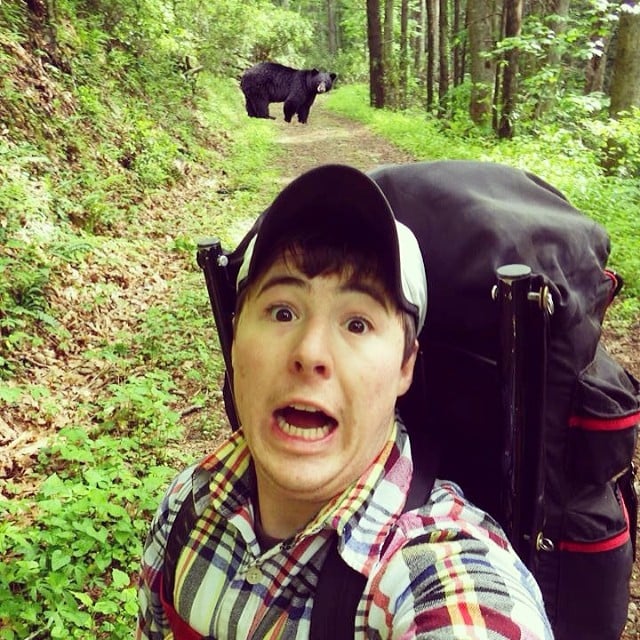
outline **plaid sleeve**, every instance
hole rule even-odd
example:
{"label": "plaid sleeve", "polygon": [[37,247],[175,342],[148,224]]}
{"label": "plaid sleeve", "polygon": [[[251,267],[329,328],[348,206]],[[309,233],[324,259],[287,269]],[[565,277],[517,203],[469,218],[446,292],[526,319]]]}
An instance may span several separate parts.
{"label": "plaid sleeve", "polygon": [[190,467],[179,474],[174,480],[165,494],[151,524],[143,550],[138,593],[139,608],[135,640],[169,640],[173,638],[160,598],[161,579],[167,542],[171,528],[181,505],[193,490],[192,475],[195,467]]}
{"label": "plaid sleeve", "polygon": [[[382,569],[371,591],[374,603],[371,609],[371,623],[383,637],[398,639],[425,638],[432,640],[552,640],[553,636],[544,608],[540,591],[533,577],[512,549],[498,525],[486,514],[465,502],[453,489],[446,488],[448,495],[440,496],[440,502],[432,506],[431,515],[421,535],[395,540],[396,551]],[[417,516],[409,514],[408,521],[417,520]]]}

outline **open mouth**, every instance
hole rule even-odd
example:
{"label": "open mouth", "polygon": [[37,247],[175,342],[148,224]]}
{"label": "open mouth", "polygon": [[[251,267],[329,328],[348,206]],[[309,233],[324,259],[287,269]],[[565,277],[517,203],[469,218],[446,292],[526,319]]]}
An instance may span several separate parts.
{"label": "open mouth", "polygon": [[337,421],[333,418],[317,408],[309,406],[296,404],[285,407],[276,411],[275,416],[279,427],[287,435],[307,440],[318,440],[323,438],[330,434],[337,426]]}

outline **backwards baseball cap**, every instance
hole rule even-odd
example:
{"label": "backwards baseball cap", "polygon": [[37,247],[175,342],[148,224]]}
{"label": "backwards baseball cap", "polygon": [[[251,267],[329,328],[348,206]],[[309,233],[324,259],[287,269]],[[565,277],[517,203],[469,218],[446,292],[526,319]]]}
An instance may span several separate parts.
{"label": "backwards baseball cap", "polygon": [[418,334],[424,325],[427,303],[427,286],[425,269],[419,245],[411,230],[397,220],[386,197],[378,185],[369,176],[350,166],[332,164],[317,167],[303,174],[290,183],[278,196],[257,222],[257,232],[248,244],[238,273],[237,284],[238,289],[258,273],[266,258],[271,255],[273,246],[300,229],[324,229],[332,235],[345,234],[347,229],[357,234],[359,244],[368,244],[378,257],[384,272],[388,274],[398,306],[415,316]]}

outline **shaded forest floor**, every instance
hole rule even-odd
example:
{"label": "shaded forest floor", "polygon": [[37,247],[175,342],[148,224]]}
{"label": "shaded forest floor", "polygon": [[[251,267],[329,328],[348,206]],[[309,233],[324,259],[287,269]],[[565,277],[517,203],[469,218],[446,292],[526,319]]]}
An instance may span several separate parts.
{"label": "shaded forest floor", "polygon": [[[45,418],[32,405],[16,403],[0,419],[0,479],[10,480],[24,495],[30,492],[30,470],[46,441],[68,422],[79,423],[74,411],[78,400],[95,393],[112,382],[118,372],[110,372],[108,362],[83,356],[95,345],[114,341],[120,330],[134,331],[142,311],[165,297],[170,282],[185,266],[184,260],[167,251],[158,243],[132,255],[117,255],[118,245],[114,242],[105,253],[100,253],[81,270],[71,268],[52,301],[57,317],[63,318],[79,343],[63,353],[45,345],[23,355],[29,366],[21,384],[34,384],[48,389],[57,406]],[[366,170],[379,164],[408,161],[410,157],[361,125],[335,115],[324,109],[320,98],[313,108],[307,125],[283,123],[279,105],[272,106],[280,151],[274,163],[283,185],[306,169],[329,162],[343,162]],[[148,202],[135,233],[162,236],[164,230],[175,234],[176,212],[198,192],[211,188],[210,176],[194,174],[186,177],[184,183],[165,198]],[[215,440],[224,436],[227,428],[221,427],[215,435],[199,433],[194,417],[199,413],[188,403],[193,391],[189,378],[177,375],[179,405],[185,428],[184,442],[177,446],[195,457],[215,445]],[[619,335],[607,331],[605,338],[608,349],[636,375],[640,378],[640,354],[634,346],[640,344],[640,327],[636,326],[631,334]],[[632,584],[632,604],[624,640],[640,640],[640,563],[636,563]],[[98,283],[109,283],[115,292],[100,307],[87,303],[92,297],[87,294]],[[217,396],[217,406],[205,408],[215,424],[224,425],[224,412],[221,397]]]}

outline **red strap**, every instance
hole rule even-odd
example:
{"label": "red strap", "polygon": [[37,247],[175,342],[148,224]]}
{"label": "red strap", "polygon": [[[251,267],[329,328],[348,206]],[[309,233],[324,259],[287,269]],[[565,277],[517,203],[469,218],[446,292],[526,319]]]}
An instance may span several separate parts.
{"label": "red strap", "polygon": [[194,630],[179,616],[172,603],[166,600],[164,595],[163,578],[161,575],[159,593],[164,612],[167,618],[175,640],[203,640],[204,636]]}
{"label": "red strap", "polygon": [[599,553],[613,550],[625,544],[630,538],[630,524],[629,515],[623,500],[619,500],[626,524],[626,528],[620,533],[607,539],[595,542],[560,541],[559,545],[559,549],[563,551],[583,553]]}
{"label": "red strap", "polygon": [[569,427],[574,427],[592,431],[609,431],[622,430],[633,426],[640,422],[640,411],[623,417],[613,418],[600,418],[574,415],[570,417],[569,423]]}

